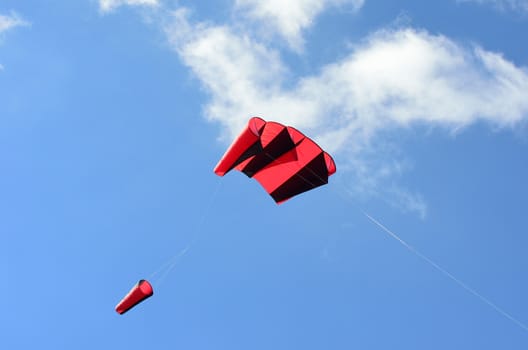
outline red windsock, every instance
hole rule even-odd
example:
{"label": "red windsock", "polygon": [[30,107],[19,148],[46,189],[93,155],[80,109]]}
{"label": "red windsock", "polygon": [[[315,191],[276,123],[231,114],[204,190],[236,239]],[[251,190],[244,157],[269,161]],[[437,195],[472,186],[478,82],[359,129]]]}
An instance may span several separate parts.
{"label": "red windsock", "polygon": [[123,314],[144,300],[148,298],[153,295],[153,289],[151,285],[148,281],[144,280],[140,280],[130,291],[119,303],[116,307],[116,313]]}

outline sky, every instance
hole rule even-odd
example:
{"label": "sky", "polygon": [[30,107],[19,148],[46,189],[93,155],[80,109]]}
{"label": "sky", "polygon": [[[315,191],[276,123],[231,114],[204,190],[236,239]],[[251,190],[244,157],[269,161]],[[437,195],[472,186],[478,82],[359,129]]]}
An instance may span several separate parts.
{"label": "sky", "polygon": [[[528,32],[528,0],[375,1],[371,0],[219,0],[215,1],[123,0],[32,1],[2,0],[0,4],[0,269],[0,340],[7,349],[91,349],[95,348],[162,349],[526,349],[528,345],[528,269],[526,211],[528,204],[528,54],[525,37]],[[257,182],[236,171],[219,178],[212,170],[230,143],[253,115],[294,126],[308,135],[334,156],[338,171],[327,184],[277,206]],[[114,307],[140,278],[153,282],[154,296],[124,315],[116,314]]]}

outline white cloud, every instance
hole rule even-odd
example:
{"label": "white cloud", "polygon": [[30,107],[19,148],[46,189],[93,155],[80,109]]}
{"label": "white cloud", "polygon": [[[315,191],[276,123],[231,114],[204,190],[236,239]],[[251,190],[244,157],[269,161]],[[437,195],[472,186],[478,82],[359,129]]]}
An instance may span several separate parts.
{"label": "white cloud", "polygon": [[159,5],[159,0],[99,0],[99,7],[102,12],[110,12],[121,6],[127,5],[130,6],[155,6]]}
{"label": "white cloud", "polygon": [[486,51],[478,47],[467,48],[446,38],[411,29],[378,32],[359,45],[346,58],[322,68],[318,74],[300,78],[295,86],[287,88],[282,84],[288,72],[278,52],[233,31],[230,27],[220,26],[192,25],[187,22],[185,11],[177,11],[171,26],[167,27],[167,33],[175,49],[212,96],[206,110],[207,118],[220,122],[234,132],[241,127],[249,114],[260,114],[317,130],[322,137],[327,136],[332,139],[328,146],[338,150],[348,143],[344,140],[351,135],[367,140],[378,130],[390,127],[424,123],[459,128],[479,120],[486,120],[498,126],[511,126],[523,119],[528,111],[528,74],[526,69],[517,67],[499,54]]}
{"label": "white cloud", "polygon": [[252,20],[258,20],[265,29],[283,37],[292,48],[298,51],[302,48],[303,44],[302,31],[310,27],[313,23],[314,19],[328,7],[349,5],[355,11],[362,7],[364,0],[290,0],[286,1],[280,0],[235,0],[235,6],[238,11],[247,16]]}
{"label": "white cloud", "polygon": [[459,2],[471,2],[480,4],[489,5],[493,6],[501,10],[510,10],[524,12],[528,12],[528,0],[456,0]]}
{"label": "white cloud", "polygon": [[388,146],[375,137],[382,131],[418,125],[437,126],[453,131],[479,121],[485,121],[497,127],[511,127],[528,117],[528,71],[516,66],[500,55],[475,46],[469,47],[457,43],[443,36],[409,28],[383,31],[374,34],[358,45],[344,58],[324,67],[316,74],[299,78],[293,86],[284,84],[285,77],[290,74],[279,53],[243,34],[238,33],[231,27],[189,23],[185,9],[174,12],[173,21],[165,29],[173,46],[183,61],[200,81],[211,98],[204,111],[208,119],[222,124],[229,132],[225,137],[231,137],[238,132],[250,116],[254,115],[296,126],[316,136],[321,145],[341,158],[340,169],[349,171],[364,182],[356,190],[385,197],[387,201],[425,215],[426,205],[420,196],[393,186],[380,193],[380,184],[389,181],[401,172],[401,162],[386,163],[392,156],[368,158],[376,148]]}
{"label": "white cloud", "polygon": [[[17,27],[31,25],[26,21],[19,16],[16,12],[12,11],[9,15],[0,14],[0,40],[2,35],[2,34]],[[0,71],[4,71],[4,66],[0,63]]]}
{"label": "white cloud", "polygon": [[8,15],[6,15],[0,14],[0,34],[5,32],[16,27],[29,25],[29,23],[22,19],[17,13],[13,12],[12,12]]}

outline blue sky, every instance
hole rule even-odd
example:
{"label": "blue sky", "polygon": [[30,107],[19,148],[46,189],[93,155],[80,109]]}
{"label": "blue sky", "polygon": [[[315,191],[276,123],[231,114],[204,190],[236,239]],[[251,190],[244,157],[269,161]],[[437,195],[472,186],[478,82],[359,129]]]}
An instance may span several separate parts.
{"label": "blue sky", "polygon": [[[524,44],[528,26],[527,0],[396,1],[347,0],[233,1],[93,0],[39,2],[4,0],[0,4],[0,271],[3,277],[0,292],[0,341],[8,349],[90,349],[96,348],[225,349],[526,349],[528,343],[527,229],[528,179],[528,53]],[[338,170],[329,184],[277,206],[256,182],[237,172],[218,179],[212,170],[234,136],[253,115],[295,126],[314,138],[335,157]],[[150,278],[155,296],[125,315],[115,314],[114,305],[140,278]],[[163,264],[180,255],[173,269],[166,275]],[[400,238],[400,242],[368,218],[364,212]]]}

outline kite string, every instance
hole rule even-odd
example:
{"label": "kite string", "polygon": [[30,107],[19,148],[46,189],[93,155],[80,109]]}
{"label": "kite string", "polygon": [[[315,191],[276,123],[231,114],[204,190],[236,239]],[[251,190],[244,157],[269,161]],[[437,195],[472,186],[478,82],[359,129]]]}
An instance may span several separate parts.
{"label": "kite string", "polygon": [[184,255],[185,255],[190,247],[189,243],[187,246],[177,253],[168,259],[163,263],[161,264],[159,268],[149,275],[148,280],[153,280],[155,276],[163,272],[176,261],[177,261]]}
{"label": "kite string", "polygon": [[176,267],[178,263],[188,252],[191,248],[197,241],[201,232],[201,229],[206,220],[206,218],[210,211],[219,192],[222,183],[221,179],[218,179],[216,187],[209,200],[208,204],[205,206],[199,219],[194,221],[194,227],[192,233],[193,237],[190,243],[187,244],[184,248],[174,255],[165,261],[160,267],[149,276],[149,279],[152,279],[156,276],[160,274],[158,278],[154,279],[154,282],[159,286],[165,279],[170,272]]}
{"label": "kite string", "polygon": [[386,233],[414,254],[426,262],[442,274],[453,281],[468,292],[476,297],[489,306],[501,315],[508,319],[524,330],[528,332],[528,326],[522,322],[481,294],[435,262],[416,249],[382,224],[364,211],[358,208],[369,220],[380,228]]}
{"label": "kite string", "polygon": [[[445,269],[409,244],[370,215],[360,208],[358,204],[352,203],[356,208],[358,210],[373,223],[380,228],[391,237],[402,245],[411,252],[420,258],[442,274],[453,281],[465,290],[489,306],[501,315],[511,321],[524,330],[528,332],[528,325],[522,322],[493,302]],[[350,198],[345,198],[342,193],[338,193],[340,197],[350,202]]]}

